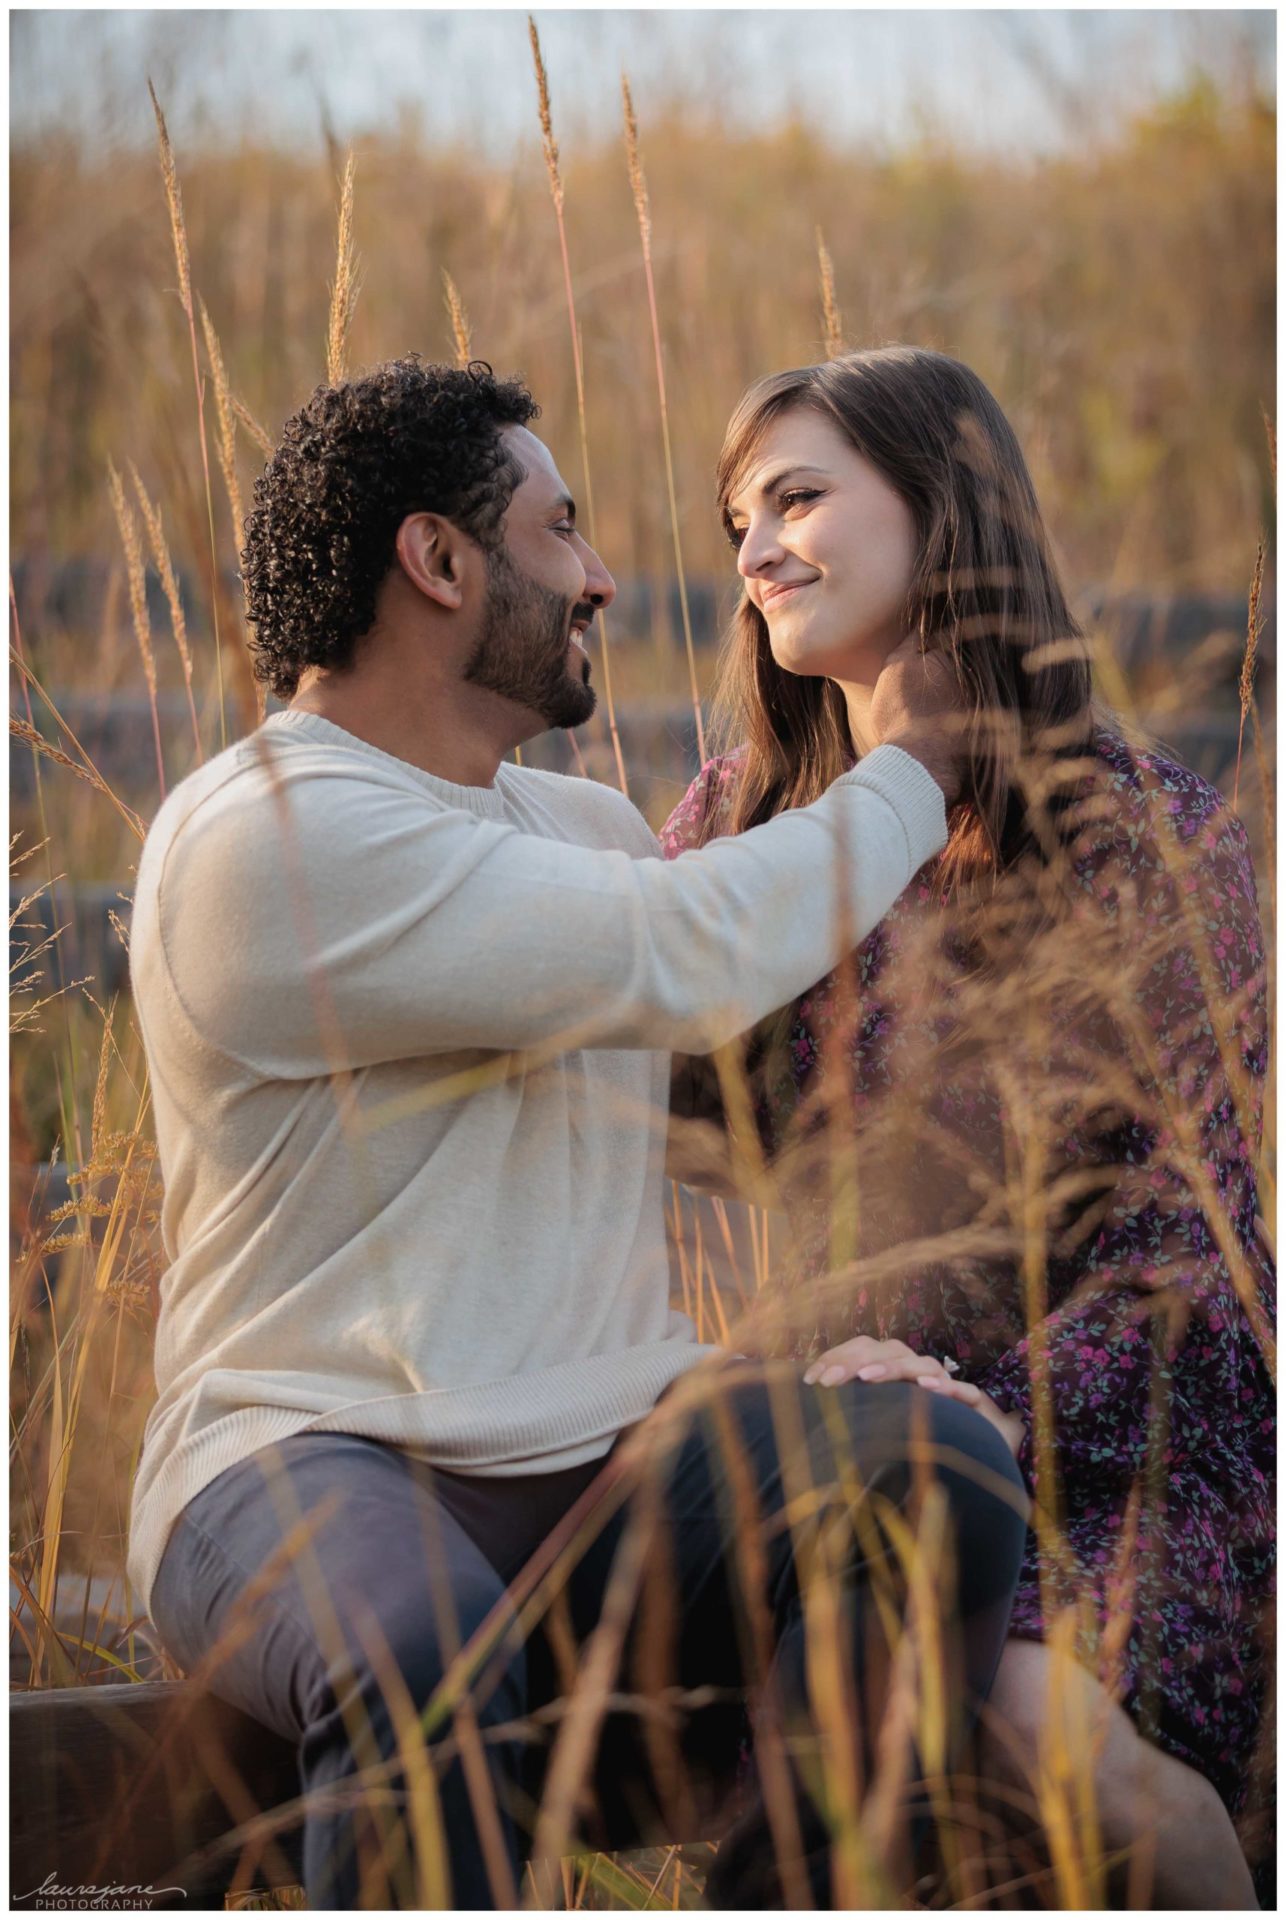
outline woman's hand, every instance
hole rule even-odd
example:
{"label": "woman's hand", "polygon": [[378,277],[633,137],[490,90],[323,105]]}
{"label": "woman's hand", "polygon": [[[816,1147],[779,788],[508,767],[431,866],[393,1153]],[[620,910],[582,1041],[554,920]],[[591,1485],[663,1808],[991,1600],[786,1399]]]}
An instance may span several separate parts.
{"label": "woman's hand", "polygon": [[804,1383],[830,1387],[854,1379],[873,1385],[899,1380],[912,1381],[944,1397],[953,1398],[974,1409],[1000,1430],[1015,1457],[1020,1452],[1025,1430],[1018,1416],[1006,1413],[975,1384],[953,1378],[942,1362],[932,1356],[918,1355],[898,1340],[879,1341],[867,1336],[858,1336],[831,1349],[810,1364],[804,1375]]}
{"label": "woman's hand", "polygon": [[916,1379],[935,1374],[949,1381],[950,1375],[942,1362],[931,1356],[917,1355],[900,1340],[880,1341],[867,1336],[858,1336],[832,1348],[810,1364],[804,1376],[805,1383],[832,1386],[854,1379],[872,1382]]}
{"label": "woman's hand", "polygon": [[927,652],[917,636],[904,640],[890,655],[876,681],[869,710],[869,721],[877,744],[894,744],[920,761],[943,790],[946,806],[953,806],[960,793],[966,748],[967,705],[957,669],[948,654]]}

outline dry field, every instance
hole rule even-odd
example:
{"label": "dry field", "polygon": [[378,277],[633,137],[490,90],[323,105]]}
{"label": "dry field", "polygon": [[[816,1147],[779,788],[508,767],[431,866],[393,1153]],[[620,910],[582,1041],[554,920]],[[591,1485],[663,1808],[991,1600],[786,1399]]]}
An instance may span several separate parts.
{"label": "dry field", "polygon": [[[146,1069],[128,998],[63,961],[74,888],[103,888],[122,944],[138,844],[161,789],[256,721],[236,576],[237,527],[267,443],[318,379],[414,348],[443,360],[472,353],[526,375],[544,409],[542,430],[585,506],[594,541],[624,587],[594,653],[601,709],[581,748],[588,775],[624,784],[657,825],[683,789],[673,719],[710,692],[715,627],[734,578],[711,505],[713,463],[731,405],[751,377],[850,345],[904,340],[957,352],[993,385],[1019,431],[1079,606],[1105,595],[1240,597],[1239,617],[1189,651],[1116,650],[1108,627],[1094,636],[1103,695],[1128,715],[1177,732],[1199,719],[1242,741],[1221,763],[1253,836],[1271,958],[1275,932],[1269,654],[1274,587],[1274,119],[1270,103],[1194,89],[1133,124],[1108,148],[1024,166],[968,159],[930,143],[880,162],[831,152],[803,126],[752,139],[675,117],[633,128],[626,108],[619,146],[559,153],[558,94],[547,108],[532,77],[533,145],[522,167],[501,173],[397,131],[344,151],[194,150],[177,124],[158,153],[89,158],[68,138],[17,150],[12,171],[12,860],[12,1649],[24,1686],[62,1686],[145,1675],[121,1573],[130,1479],[151,1394],[150,1347],[162,1260]],[[1083,1753],[1068,1750],[1032,1789],[1053,1862],[1041,1899],[1050,1906],[1096,1906],[1108,1868],[1094,1850]],[[584,1862],[530,1887],[537,1904],[695,1905],[700,1864],[680,1853]],[[717,1289],[709,1227],[676,1188],[677,1287],[710,1324],[726,1326],[739,1303]],[[145,719],[125,775],[100,767],[85,724],[129,701]],[[782,1229],[757,1208],[738,1215],[749,1291],[771,1291]],[[956,1837],[940,1904],[984,1904],[976,1860]],[[890,1899],[858,1824],[849,1868],[874,1905]],[[1272,1230],[1274,1136],[1269,1099],[1260,1196]]]}

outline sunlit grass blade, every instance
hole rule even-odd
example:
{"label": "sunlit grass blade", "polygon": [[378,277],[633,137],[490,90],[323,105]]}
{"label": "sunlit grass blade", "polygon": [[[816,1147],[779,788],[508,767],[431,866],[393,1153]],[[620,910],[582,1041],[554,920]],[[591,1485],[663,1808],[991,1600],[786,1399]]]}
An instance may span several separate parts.
{"label": "sunlit grass blade", "polygon": [[450,320],[457,367],[466,368],[473,357],[469,319],[458,289],[450,272],[444,269],[443,274],[445,306]]}
{"label": "sunlit grass blade", "polygon": [[[543,150],[558,232],[573,361],[586,513],[590,545],[597,545],[597,530],[589,455],[582,342],[577,318],[564,213],[564,194],[558,146],[553,133],[548,80],[534,18],[528,15],[529,38],[535,72]],[[628,796],[629,787],[617,722],[605,612],[599,608],[597,618],[606,712],[620,789]]]}
{"label": "sunlit grass blade", "polygon": [[650,207],[639,142],[638,129],[628,78],[622,74],[622,101],[628,172],[634,198],[642,249],[661,419],[663,447],[676,574],[695,722],[699,759],[704,763],[706,756],[703,712],[698,682],[679,519],[662,344],[653,273]]}
{"label": "sunlit grass blade", "polygon": [[165,536],[160,509],[150,499],[135,466],[130,462],[130,471],[135,493],[148,535],[153,562],[161,582],[170,616],[173,635],[182,666],[197,761],[203,758],[199,726],[193,696],[193,664],[187,638],[186,621],[179,584]]}
{"label": "sunlit grass blade", "polygon": [[843,337],[841,317],[837,299],[833,262],[824,240],[822,229],[817,227],[816,237],[821,288],[826,357],[833,360],[843,352]]}
{"label": "sunlit grass blade", "polygon": [[327,337],[327,380],[332,387],[341,384],[346,377],[348,337],[359,291],[356,259],[353,246],[353,226],[355,167],[355,155],[350,147],[346,160],[341,189],[338,216],[337,249],[335,277],[331,289]]}
{"label": "sunlit grass blade", "polygon": [[190,258],[177,168],[164,114],[150,78],[147,83],[156,121],[161,168],[179,279],[179,296],[188,325],[197,411],[198,435],[205,492],[209,537],[211,603],[220,722],[220,746],[227,747],[227,735],[219,613],[219,575],[214,523],[213,496],[209,466],[204,409],[204,384],[200,371],[190,269]]}
{"label": "sunlit grass blade", "polygon": [[[218,431],[217,443],[219,462],[232,518],[234,549],[238,565],[245,533],[245,510],[236,465],[236,429],[238,413],[231,391],[222,351],[205,303],[200,300],[202,327],[214,382]],[[263,684],[252,676],[257,724],[263,720],[266,710],[266,691]]]}
{"label": "sunlit grass blade", "polygon": [[128,587],[134,630],[142,661],[150,702],[159,789],[162,800],[167,792],[157,704],[157,679],[146,600],[145,569],[137,523],[126,499],[120,477],[113,463],[108,461],[109,489],[126,559]]}
{"label": "sunlit grass blade", "polygon": [[1262,539],[1258,542],[1248,604],[1247,636],[1238,683],[1239,721],[1232,805],[1235,811],[1238,803],[1245,724],[1254,702],[1254,679],[1259,640],[1263,623],[1260,609],[1264,575],[1265,545]]}

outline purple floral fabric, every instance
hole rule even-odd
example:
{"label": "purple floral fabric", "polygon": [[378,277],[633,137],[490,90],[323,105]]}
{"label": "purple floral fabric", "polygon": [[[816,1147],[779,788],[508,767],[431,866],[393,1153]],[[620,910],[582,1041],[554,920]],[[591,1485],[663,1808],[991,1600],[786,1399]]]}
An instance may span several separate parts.
{"label": "purple floral fabric", "polygon": [[[863,1332],[957,1361],[961,1373],[1025,1424],[1020,1466],[1041,1513],[1056,1513],[1062,1546],[1032,1528],[1011,1626],[1014,1636],[1041,1639],[1059,1608],[1080,1601],[1079,1650],[1153,1739],[1209,1778],[1234,1814],[1244,1806],[1267,1688],[1274,1566],[1274,1395],[1262,1350],[1274,1320],[1275,1278],[1257,1223],[1256,1175],[1267,1047],[1263,940],[1245,831],[1210,785],[1160,752],[1140,752],[1105,730],[1095,736],[1094,827],[1074,842],[1067,941],[1091,921],[1134,968],[1127,1025],[1148,1066],[1109,1110],[1072,1114],[1057,1165],[1080,1230],[1049,1242],[1041,1314],[1032,1325],[1020,1263],[1008,1256],[914,1264],[891,1287],[871,1288],[794,1349],[802,1358]],[[755,1081],[758,1129],[771,1152],[808,1104],[828,1048],[846,1053],[855,1158],[881,1134],[881,1101],[912,1076],[926,1089],[918,1138],[899,1142],[903,1210],[880,1222],[886,1180],[868,1174],[859,1182],[864,1222],[889,1249],[913,1240],[943,1193],[969,1188],[968,1158],[995,1169],[1014,1085],[953,1055],[953,992],[915,993],[916,955],[946,922],[931,863],[858,950],[852,968],[821,981],[790,1010],[785,1065]],[[705,822],[725,831],[740,755],[709,762],[661,833],[667,858],[697,844]],[[827,1198],[786,1184],[801,1284],[852,1257]],[[1122,1058],[1115,1027],[1098,1019],[1088,992],[1067,1030],[1097,1031],[1101,1056]],[[1028,1051],[1031,1083],[1075,1084],[1075,1066]],[[1051,1433],[1035,1420],[1036,1405],[1052,1409]]]}

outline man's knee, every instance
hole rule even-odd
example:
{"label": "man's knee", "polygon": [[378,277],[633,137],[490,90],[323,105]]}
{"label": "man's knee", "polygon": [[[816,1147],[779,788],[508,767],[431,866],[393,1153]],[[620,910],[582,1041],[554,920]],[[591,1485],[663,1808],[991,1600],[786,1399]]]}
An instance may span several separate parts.
{"label": "man's knee", "polygon": [[[927,1415],[921,1414],[944,1471],[962,1477],[972,1485],[984,1487],[1010,1506],[1027,1507],[1023,1480],[1008,1441],[995,1424],[975,1409],[959,1401],[910,1388],[919,1401],[929,1401]],[[1011,1496],[1015,1493],[1022,1497],[1016,1503]]]}
{"label": "man's knee", "polygon": [[[968,1559],[976,1578],[987,1564],[1003,1585],[1018,1570],[1025,1544],[1030,1502],[1018,1467],[1004,1435],[976,1410],[908,1383],[871,1384],[852,1382],[834,1389],[803,1389],[815,1399],[811,1417],[817,1447],[822,1429],[833,1435],[836,1474],[842,1483],[844,1465],[854,1468],[862,1489],[902,1506],[916,1498],[918,1488],[934,1483],[945,1493],[957,1541],[970,1543]],[[840,1442],[834,1443],[835,1416],[824,1405],[833,1397],[844,1414]],[[846,1445],[849,1458],[840,1461]]]}
{"label": "man's knee", "polygon": [[408,1593],[381,1596],[378,1606],[356,1595],[341,1609],[340,1640],[327,1664],[328,1691],[336,1698],[356,1694],[368,1703],[381,1702],[396,1720],[408,1709],[421,1717],[437,1696],[444,1726],[449,1726],[459,1702],[466,1697],[481,1723],[510,1718],[525,1711],[526,1657],[511,1631],[497,1648],[494,1634],[480,1632],[489,1623],[504,1618],[505,1588],[489,1568],[484,1575],[472,1571],[434,1592],[429,1580]]}

